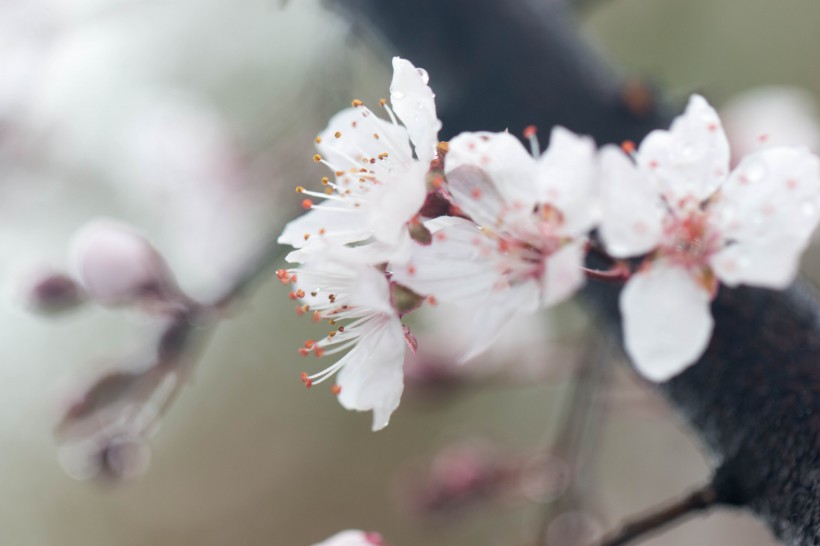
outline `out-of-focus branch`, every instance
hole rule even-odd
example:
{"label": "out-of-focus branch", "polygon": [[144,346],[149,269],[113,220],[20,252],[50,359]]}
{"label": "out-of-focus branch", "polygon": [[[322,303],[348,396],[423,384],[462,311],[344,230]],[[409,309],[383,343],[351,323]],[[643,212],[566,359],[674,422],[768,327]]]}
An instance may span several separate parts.
{"label": "out-of-focus branch", "polygon": [[[607,349],[608,341],[599,339],[592,342],[574,376],[570,394],[561,418],[561,427],[550,449],[551,456],[560,458],[565,464],[569,474],[567,488],[559,498],[545,507],[536,537],[536,546],[546,546],[551,543],[550,528],[562,514],[580,510],[590,471],[589,464],[594,452],[594,441],[597,437],[601,406],[600,399],[609,375],[605,361],[609,356]],[[577,528],[564,530],[569,536],[562,536],[557,542],[568,546],[580,544],[583,539],[583,529]]]}
{"label": "out-of-focus branch", "polygon": [[[759,289],[722,287],[712,306],[716,327],[709,348],[697,364],[660,387],[673,405],[686,417],[717,463],[714,484],[720,503],[744,507],[759,515],[784,542],[794,545],[815,545],[820,537],[820,392],[820,296],[802,281],[782,293]],[[533,122],[545,128],[558,124],[595,137],[598,143],[638,141],[651,129],[667,126],[670,118],[661,111],[649,86],[622,78],[582,41],[571,8],[564,1],[520,0],[501,2],[494,0],[418,0],[411,2],[385,2],[381,0],[327,0],[352,19],[370,21],[389,40],[395,52],[426,68],[439,95],[440,116],[449,135],[470,129],[519,131]],[[590,281],[584,294],[590,307],[598,312],[613,336],[620,336],[619,287]],[[593,261],[589,267],[606,267]]]}
{"label": "out-of-focus branch", "polygon": [[178,296],[169,293],[161,303],[159,316],[164,325],[154,338],[145,340],[150,355],[147,365],[125,368],[115,366],[93,381],[67,408],[55,431],[62,441],[61,458],[68,473],[81,478],[100,476],[116,479],[127,477],[141,470],[144,461],[136,454],[148,450],[144,443],[151,436],[189,378],[198,359],[199,352],[228,307],[244,296],[252,285],[267,272],[281,253],[272,236],[270,242],[256,254],[250,257],[221,295],[212,302],[203,304],[194,301],[180,292]]}
{"label": "out-of-focus branch", "polygon": [[625,524],[617,532],[605,537],[598,546],[621,546],[637,539],[643,538],[652,533],[685,517],[693,515],[714,505],[719,500],[713,486],[710,484],[693,492],[682,499],[667,506],[647,514]]}

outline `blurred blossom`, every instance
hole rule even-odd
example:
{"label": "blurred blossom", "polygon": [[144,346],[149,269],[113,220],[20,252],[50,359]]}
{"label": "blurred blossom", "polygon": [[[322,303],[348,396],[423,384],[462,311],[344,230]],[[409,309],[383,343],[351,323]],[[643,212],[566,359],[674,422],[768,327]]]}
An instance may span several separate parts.
{"label": "blurred blossom", "polygon": [[820,151],[820,120],[816,101],[811,94],[802,89],[790,87],[761,87],[751,89],[731,98],[721,109],[721,117],[732,148],[734,163],[750,153],[778,146],[793,146],[806,147],[814,151]]}
{"label": "blurred blossom", "polygon": [[521,495],[519,479],[525,458],[521,454],[509,452],[490,442],[478,440],[462,440],[444,447],[434,456],[425,470],[410,471],[399,482],[399,499],[411,512],[423,516],[441,514],[465,508],[481,501]]}
{"label": "blurred blossom", "polygon": [[143,298],[154,299],[163,299],[176,292],[174,280],[162,257],[146,240],[130,227],[112,220],[102,219],[91,222],[76,233],[71,245],[72,262],[79,279],[89,296],[105,305],[127,304]]}
{"label": "blurred blossom", "polygon": [[387,546],[380,534],[375,532],[368,532],[356,530],[348,530],[339,533],[322,542],[313,546]]}
{"label": "blurred blossom", "polygon": [[59,459],[66,472],[77,479],[88,479],[99,477],[114,479],[125,479],[141,474],[148,466],[150,452],[146,442],[157,431],[162,413],[179,388],[182,369],[178,363],[168,360],[144,366],[124,365],[107,369],[89,388],[82,386],[73,392],[68,392],[60,420],[55,430],[60,442]]}

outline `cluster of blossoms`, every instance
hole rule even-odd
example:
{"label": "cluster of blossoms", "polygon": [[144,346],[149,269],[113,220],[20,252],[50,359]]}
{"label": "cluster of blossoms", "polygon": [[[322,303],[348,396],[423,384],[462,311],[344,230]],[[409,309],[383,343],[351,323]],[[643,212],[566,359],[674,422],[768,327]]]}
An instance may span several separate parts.
{"label": "cluster of blossoms", "polygon": [[[820,218],[820,161],[807,150],[788,147],[769,148],[746,157],[731,171],[728,143],[717,114],[701,96],[694,96],[669,130],[655,130],[637,147],[630,143],[597,149],[592,140],[556,126],[546,151],[541,153],[534,127],[526,130],[530,152],[511,133],[464,132],[445,144],[436,141],[440,126],[426,72],[396,57],[390,103],[380,101],[391,121],[381,120],[359,101],[333,118],[318,140],[316,159],[331,168],[335,179],[323,178],[323,193],[298,188],[308,213],[290,223],[278,241],[296,248],[287,258],[298,267],[276,272],[281,282],[292,286],[291,298],[299,301],[297,312],[331,324],[333,329],[323,340],[306,342],[299,352],[320,357],[349,351],[328,369],[302,378],[309,387],[339,373],[333,389],[345,408],[374,411],[373,429],[385,427],[402,394],[405,348],[415,349],[417,342],[402,318],[423,304],[441,302],[470,310],[472,340],[463,357],[465,361],[489,348],[506,322],[571,298],[590,277],[626,281],[620,300],[626,351],[639,371],[652,380],[665,381],[696,361],[706,349],[714,325],[709,309],[721,283],[783,289],[795,279],[799,258]],[[602,271],[585,267],[590,251],[612,266]]]}

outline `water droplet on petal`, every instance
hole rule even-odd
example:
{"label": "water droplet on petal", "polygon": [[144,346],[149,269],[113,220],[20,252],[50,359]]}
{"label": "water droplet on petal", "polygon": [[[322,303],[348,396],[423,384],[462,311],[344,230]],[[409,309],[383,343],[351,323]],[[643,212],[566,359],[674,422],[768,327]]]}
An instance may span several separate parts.
{"label": "water droplet on petal", "polygon": [[405,93],[402,91],[392,87],[390,88],[391,100],[396,101],[401,100],[405,97]]}
{"label": "water droplet on petal", "polygon": [[744,173],[748,181],[752,182],[756,182],[761,180],[765,177],[767,170],[763,162],[759,161],[753,161],[748,163]]}
{"label": "water droplet on petal", "polygon": [[690,160],[694,158],[696,149],[693,143],[687,143],[682,146],[681,151],[681,158],[685,160]]}
{"label": "water droplet on petal", "polygon": [[422,80],[425,85],[429,83],[429,75],[427,71],[425,69],[421,68],[417,68],[417,70]]}

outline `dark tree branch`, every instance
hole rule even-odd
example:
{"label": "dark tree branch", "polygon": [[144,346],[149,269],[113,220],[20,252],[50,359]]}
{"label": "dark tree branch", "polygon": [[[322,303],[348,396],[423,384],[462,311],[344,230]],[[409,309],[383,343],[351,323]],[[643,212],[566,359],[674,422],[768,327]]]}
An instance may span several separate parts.
{"label": "dark tree branch", "polygon": [[[790,545],[820,545],[820,342],[820,297],[801,280],[784,293],[745,288],[731,290],[723,287],[712,306],[717,325],[710,346],[700,362],[659,388],[687,419],[711,453],[716,465],[714,480],[717,502],[748,508],[765,521],[776,535]],[[583,43],[570,10],[560,0],[421,0],[402,2],[379,0],[327,0],[351,17],[367,19],[393,43],[396,52],[427,68],[439,97],[440,116],[445,123],[445,138],[465,129],[499,130],[508,128],[517,134],[528,124],[537,123],[544,129],[557,124],[595,137],[599,143],[639,140],[651,129],[668,126],[669,118],[659,110],[646,85],[622,80]],[[619,287],[591,282],[584,295],[590,307],[599,313],[613,335],[620,338]],[[602,268],[607,264],[591,263],[589,267]]]}

